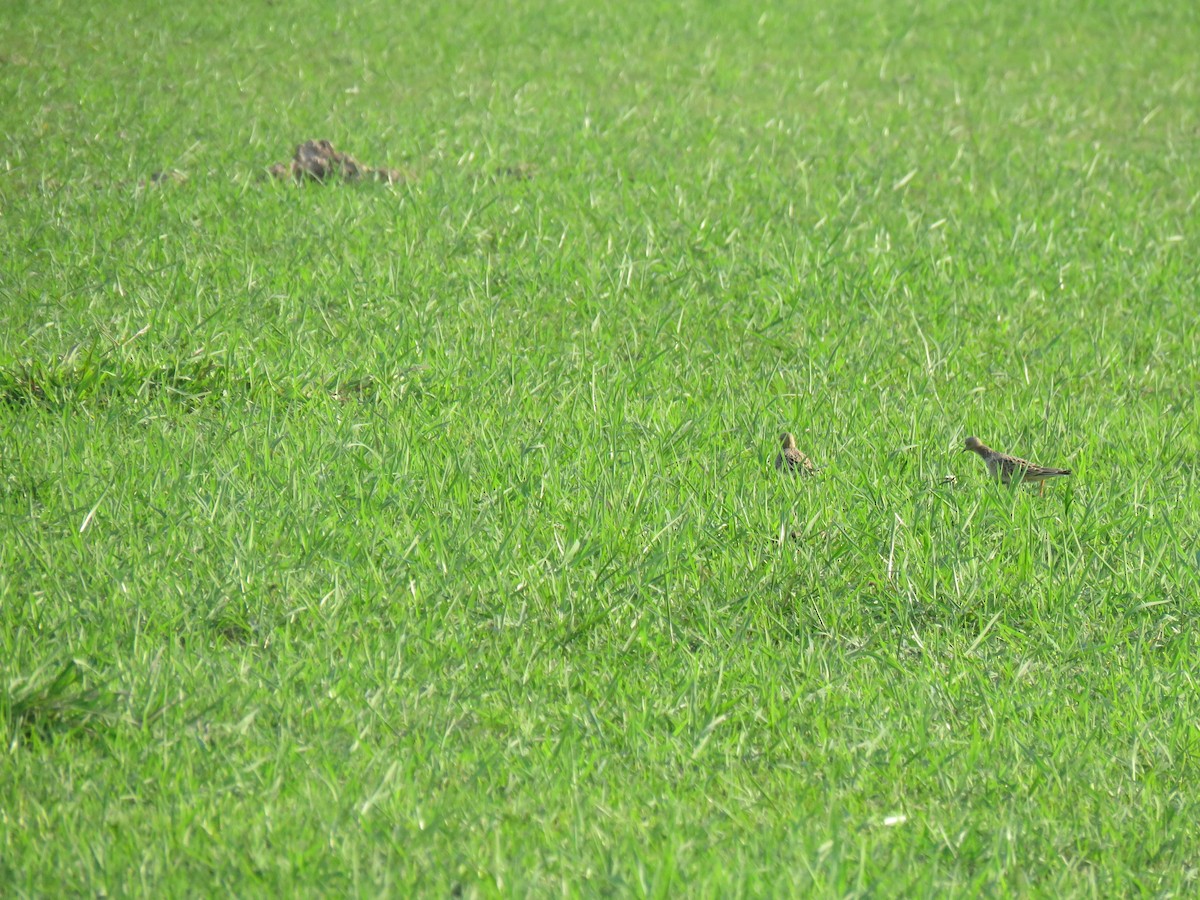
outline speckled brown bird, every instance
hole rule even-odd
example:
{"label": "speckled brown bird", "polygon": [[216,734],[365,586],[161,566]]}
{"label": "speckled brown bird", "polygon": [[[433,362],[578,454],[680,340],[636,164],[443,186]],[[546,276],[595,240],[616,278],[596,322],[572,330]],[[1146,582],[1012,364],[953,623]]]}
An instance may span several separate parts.
{"label": "speckled brown bird", "polygon": [[1024,483],[1037,483],[1044,491],[1044,482],[1050,478],[1071,475],[1071,469],[1051,468],[1040,466],[1023,459],[996,451],[986,445],[976,437],[970,436],[965,440],[964,451],[976,452],[984,461],[991,477],[1008,485],[1015,478]]}
{"label": "speckled brown bird", "polygon": [[789,432],[781,435],[780,440],[782,444],[782,448],[775,461],[776,470],[807,475],[816,473],[816,468],[811,459],[798,449],[794,435]]}

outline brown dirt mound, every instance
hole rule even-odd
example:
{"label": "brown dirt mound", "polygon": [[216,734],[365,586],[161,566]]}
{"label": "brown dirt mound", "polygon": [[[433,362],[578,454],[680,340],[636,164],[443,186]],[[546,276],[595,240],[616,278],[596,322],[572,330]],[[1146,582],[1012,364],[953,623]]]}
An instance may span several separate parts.
{"label": "brown dirt mound", "polygon": [[142,179],[138,183],[138,188],[143,189],[158,187],[163,187],[172,184],[182,184],[188,181],[188,176],[180,170],[170,170],[156,171],[147,177]]}
{"label": "brown dirt mound", "polygon": [[269,168],[269,174],[277,178],[293,178],[298,181],[312,180],[321,183],[337,179],[348,181],[373,180],[392,184],[403,180],[403,173],[397,170],[365,166],[350,155],[336,150],[327,139],[307,141],[297,146],[292,160],[275,164]]}
{"label": "brown dirt mound", "polygon": [[514,165],[497,167],[494,174],[497,179],[505,178],[520,181],[525,181],[533,179],[536,175],[538,171],[537,166],[531,163],[521,162]]}

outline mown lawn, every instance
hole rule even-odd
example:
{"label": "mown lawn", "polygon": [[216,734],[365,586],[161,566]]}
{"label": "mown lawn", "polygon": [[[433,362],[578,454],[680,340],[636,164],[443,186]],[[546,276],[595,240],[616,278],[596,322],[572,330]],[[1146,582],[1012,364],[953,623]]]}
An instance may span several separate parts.
{"label": "mown lawn", "polygon": [[[1200,252],[1200,6],[1159,0],[1032,3],[540,3],[174,4],[91,1],[14,4],[0,19],[0,893],[7,895],[1157,896],[1195,893],[1200,872]],[[406,175],[399,184],[292,184],[264,174],[310,137]],[[991,484],[966,435],[1075,473],[1039,492]],[[772,462],[784,429],[823,467],[814,478],[780,476]]]}

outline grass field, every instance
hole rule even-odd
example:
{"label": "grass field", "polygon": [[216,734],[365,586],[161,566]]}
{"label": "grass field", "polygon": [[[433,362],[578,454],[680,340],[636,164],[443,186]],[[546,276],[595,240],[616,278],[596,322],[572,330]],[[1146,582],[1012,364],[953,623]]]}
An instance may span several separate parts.
{"label": "grass field", "polygon": [[[0,27],[0,895],[96,895],[1173,896],[1200,892],[1200,55],[1200,7],[1168,0],[961,3],[678,3],[161,4],[95,0],[10,5]],[[280,184],[262,173],[310,137],[408,175],[398,184]],[[1038,492],[989,483],[978,457],[958,452],[966,435],[1076,473]],[[784,429],[824,468],[815,478],[780,477],[772,463]]]}

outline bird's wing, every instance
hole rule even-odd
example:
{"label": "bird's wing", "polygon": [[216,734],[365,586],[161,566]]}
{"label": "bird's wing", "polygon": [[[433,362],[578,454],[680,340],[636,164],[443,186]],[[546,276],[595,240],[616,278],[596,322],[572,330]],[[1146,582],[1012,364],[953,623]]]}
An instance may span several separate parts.
{"label": "bird's wing", "polygon": [[1011,476],[1020,473],[1023,478],[1041,478],[1059,475],[1069,475],[1071,470],[1040,466],[1022,458],[1010,456],[1001,456],[1001,463],[1006,474]]}
{"label": "bird's wing", "polygon": [[1020,458],[1011,456],[1004,454],[996,454],[995,458],[1001,472],[1006,479],[1012,477],[1020,472],[1028,470],[1031,466],[1029,462]]}
{"label": "bird's wing", "polygon": [[1028,474],[1037,477],[1042,477],[1063,476],[1071,474],[1071,470],[1058,468],[1037,466],[1031,466],[1028,470]]}

